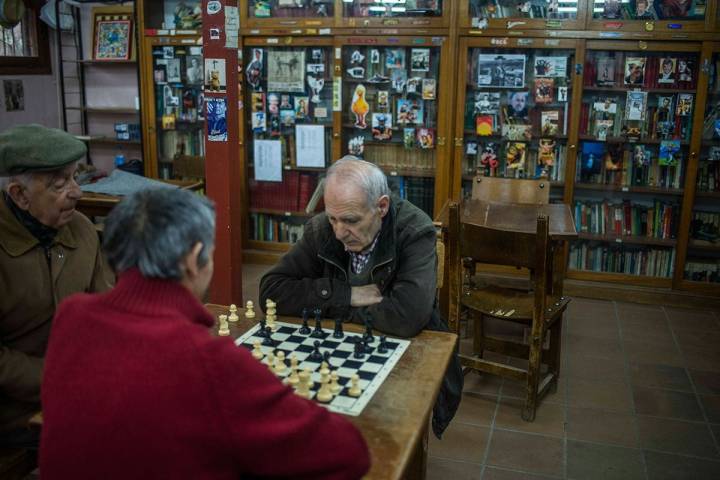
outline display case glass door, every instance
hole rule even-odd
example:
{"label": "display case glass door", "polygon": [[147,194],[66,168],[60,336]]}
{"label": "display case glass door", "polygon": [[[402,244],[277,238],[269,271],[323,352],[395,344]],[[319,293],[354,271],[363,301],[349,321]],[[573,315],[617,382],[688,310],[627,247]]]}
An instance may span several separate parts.
{"label": "display case glass door", "polygon": [[456,137],[463,139],[462,149],[456,153],[461,176],[455,179],[454,196],[470,197],[473,178],[477,175],[513,178],[547,178],[552,182],[551,199],[559,202],[563,199],[567,161],[574,161],[574,143],[569,141],[573,127],[572,97],[576,58],[575,42],[568,40],[544,39],[461,39],[460,66],[466,65],[464,75],[458,79],[458,104]]}
{"label": "display case glass door", "polygon": [[684,180],[689,164],[693,117],[696,108],[700,45],[693,43],[610,42],[588,41],[583,74],[582,100],[579,124],[579,148],[575,172],[573,211],[579,238],[570,248],[569,277],[599,279],[654,286],[670,286],[676,262],[678,232],[684,197]]}
{"label": "display case glass door", "polygon": [[333,49],[331,40],[306,37],[292,37],[292,45],[275,46],[267,38],[246,38],[243,53],[244,132],[246,155],[245,177],[247,181],[247,195],[243,204],[248,205],[246,218],[247,248],[285,251],[302,236],[304,223],[317,211],[322,211],[321,192],[319,181],[332,159],[333,119]]}
{"label": "display case glass door", "polygon": [[431,27],[449,27],[449,21],[450,1],[444,0],[342,0],[342,26],[349,27],[400,27],[420,28]]}
{"label": "display case glass door", "polygon": [[436,206],[436,189],[443,181],[439,172],[449,170],[443,167],[445,160],[445,132],[444,117],[439,109],[444,76],[441,72],[442,48],[429,38],[382,38],[351,37],[337,39],[341,44],[342,97],[340,106],[342,130],[341,153],[355,155],[380,166],[386,172],[392,191],[415,204],[432,217]]}
{"label": "display case glass door", "polygon": [[335,0],[250,0],[240,2],[242,25],[247,28],[272,27],[280,28],[287,27],[332,27],[334,23],[335,7]]}
{"label": "display case glass door", "polygon": [[532,29],[582,29],[585,25],[585,11],[580,5],[580,0],[533,0],[522,2],[511,0],[464,0],[459,2],[460,6],[459,17],[460,27],[475,29],[513,29],[517,30]]}
{"label": "display case glass door", "polygon": [[705,290],[715,294],[720,293],[720,82],[718,78],[720,71],[720,44],[715,44],[713,52],[709,54],[709,61],[705,65],[708,78],[707,97],[705,102],[697,171],[695,182],[695,194],[689,226],[689,236],[682,277],[684,286],[696,290]]}
{"label": "display case glass door", "polygon": [[617,31],[644,31],[656,33],[676,33],[681,34],[688,31],[701,31],[705,29],[705,23],[709,0],[632,0],[628,1],[616,0],[587,0],[592,11],[589,17],[588,27],[594,30]]}

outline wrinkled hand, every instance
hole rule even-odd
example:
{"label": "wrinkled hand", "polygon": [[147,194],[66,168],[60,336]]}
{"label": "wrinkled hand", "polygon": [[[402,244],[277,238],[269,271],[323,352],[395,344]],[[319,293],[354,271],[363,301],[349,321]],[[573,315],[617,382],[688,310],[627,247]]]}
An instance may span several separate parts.
{"label": "wrinkled hand", "polygon": [[376,284],[372,284],[368,285],[351,287],[351,307],[360,307],[373,305],[381,302],[383,298]]}

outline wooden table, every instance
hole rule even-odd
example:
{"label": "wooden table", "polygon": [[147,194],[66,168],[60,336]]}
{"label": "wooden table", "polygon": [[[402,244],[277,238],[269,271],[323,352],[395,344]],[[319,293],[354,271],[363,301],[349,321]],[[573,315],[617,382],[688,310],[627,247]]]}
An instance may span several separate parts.
{"label": "wooden table", "polygon": [[[369,447],[371,456],[371,469],[365,479],[421,479],[425,477],[429,420],[437,393],[457,340],[456,335],[444,332],[424,331],[411,340],[410,345],[382,385],[360,415],[356,417],[346,417],[360,429]],[[244,317],[244,310],[239,308],[240,321],[230,325],[231,336],[236,339],[255,324]],[[228,313],[227,307],[216,305],[208,305],[208,309],[216,316],[222,313]],[[347,331],[362,333],[362,327],[346,323],[343,328]],[[292,317],[278,317],[279,321],[299,323],[300,319]]]}
{"label": "wooden table", "polygon": [[[83,192],[82,196],[76,206],[77,210],[89,217],[100,216],[107,216],[114,206],[123,198],[122,196],[88,192]],[[199,181],[167,180],[163,180],[164,182],[177,185],[181,188],[195,191],[203,188],[205,182]]]}

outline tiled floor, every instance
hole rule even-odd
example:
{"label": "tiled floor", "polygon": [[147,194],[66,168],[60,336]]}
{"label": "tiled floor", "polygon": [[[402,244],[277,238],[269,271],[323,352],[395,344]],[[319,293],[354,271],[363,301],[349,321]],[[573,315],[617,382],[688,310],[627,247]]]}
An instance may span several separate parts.
{"label": "tiled floor", "polygon": [[[669,308],[576,298],[570,305],[565,321],[561,378],[558,390],[541,402],[535,422],[527,423],[520,419],[523,386],[513,381],[473,373],[466,377],[464,396],[458,414],[441,441],[431,437],[427,475],[429,480],[501,480],[557,478],[578,480],[607,479],[631,480],[636,479],[720,479],[720,313]],[[257,300],[258,283],[267,266],[243,265],[245,299]]]}

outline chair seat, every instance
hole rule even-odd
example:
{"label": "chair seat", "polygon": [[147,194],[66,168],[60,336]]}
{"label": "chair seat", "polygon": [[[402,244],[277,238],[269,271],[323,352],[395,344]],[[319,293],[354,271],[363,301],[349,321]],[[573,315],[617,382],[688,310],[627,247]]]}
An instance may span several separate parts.
{"label": "chair seat", "polygon": [[[465,292],[461,301],[463,306],[470,308],[487,316],[495,317],[521,323],[530,324],[532,320],[535,293],[491,284],[475,285],[471,290]],[[568,298],[563,297],[557,298],[548,295],[546,304],[548,309],[545,318],[546,322],[551,322],[564,310],[569,302]]]}

